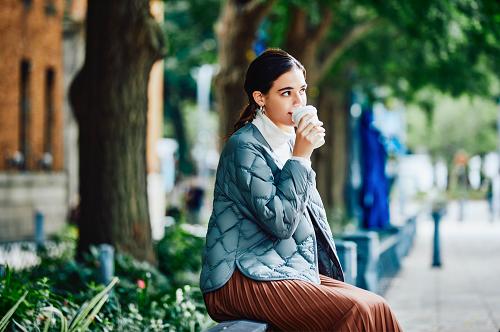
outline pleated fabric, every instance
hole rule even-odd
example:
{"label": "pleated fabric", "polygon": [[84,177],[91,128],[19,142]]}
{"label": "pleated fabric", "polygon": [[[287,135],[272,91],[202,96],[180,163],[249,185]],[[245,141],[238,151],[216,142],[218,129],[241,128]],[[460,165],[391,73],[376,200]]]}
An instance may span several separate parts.
{"label": "pleated fabric", "polygon": [[299,331],[382,332],[403,331],[388,304],[381,296],[346,283],[325,276],[320,274],[321,285],[299,280],[259,281],[251,279],[245,276],[236,268],[230,280],[221,288],[204,294],[205,305],[211,318],[217,322],[244,319],[269,323],[272,331]]}

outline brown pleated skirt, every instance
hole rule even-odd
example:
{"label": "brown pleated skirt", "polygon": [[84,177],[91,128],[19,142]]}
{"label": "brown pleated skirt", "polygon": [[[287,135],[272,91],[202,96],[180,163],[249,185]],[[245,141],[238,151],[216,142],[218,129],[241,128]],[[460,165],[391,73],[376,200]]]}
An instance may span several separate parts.
{"label": "brown pleated skirt", "polygon": [[207,309],[211,318],[218,322],[230,320],[246,319],[268,323],[273,331],[365,331],[376,332],[403,331],[388,304],[381,296],[346,283],[321,275],[320,276],[321,285],[299,280],[259,281],[251,279],[245,276],[236,268],[231,278],[223,287],[203,295]]}

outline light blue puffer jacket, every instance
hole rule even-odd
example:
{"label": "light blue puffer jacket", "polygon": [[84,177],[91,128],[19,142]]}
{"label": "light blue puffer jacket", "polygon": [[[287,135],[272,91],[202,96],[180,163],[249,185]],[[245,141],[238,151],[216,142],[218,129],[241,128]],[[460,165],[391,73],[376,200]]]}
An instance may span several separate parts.
{"label": "light blue puffer jacket", "polygon": [[229,280],[236,266],[247,277],[257,280],[271,280],[298,279],[319,284],[319,273],[344,281],[343,274],[323,205],[315,184],[315,171],[307,168],[296,160],[288,160],[280,170],[270,147],[255,125],[249,123],[232,135],[226,143],[222,152],[217,170],[214,196],[213,211],[209,221],[200,277],[200,287],[204,293],[219,289]]}

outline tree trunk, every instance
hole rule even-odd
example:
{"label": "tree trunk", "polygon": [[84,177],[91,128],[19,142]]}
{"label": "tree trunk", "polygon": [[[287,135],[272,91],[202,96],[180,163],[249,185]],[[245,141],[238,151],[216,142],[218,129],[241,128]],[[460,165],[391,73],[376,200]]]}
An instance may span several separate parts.
{"label": "tree trunk", "polygon": [[227,0],[221,12],[221,15],[216,25],[216,32],[218,43],[218,57],[220,66],[219,71],[215,79],[215,90],[217,97],[217,106],[220,116],[220,129],[219,133],[222,138],[230,134],[237,119],[239,114],[248,101],[243,88],[243,82],[247,68],[252,57],[252,44],[255,39],[256,32],[260,24],[271,8],[275,0],[267,0],[263,1],[259,0],[246,1],[238,0]]}
{"label": "tree trunk", "polygon": [[318,116],[321,120],[326,131],[325,144],[320,148],[315,150],[312,155],[313,168],[315,169],[317,178],[316,184],[326,209],[331,207],[331,189],[330,180],[335,175],[331,173],[331,168],[328,162],[332,160],[333,151],[333,146],[332,142],[334,138],[334,133],[332,132],[333,124],[333,112],[335,111],[332,104],[331,98],[328,94],[325,86],[324,90],[320,90],[317,103],[318,109]]}
{"label": "tree trunk", "polygon": [[[345,183],[347,176],[347,136],[348,120],[347,107],[345,99],[347,88],[344,83],[349,81],[346,75],[339,75],[338,80],[332,78],[331,69],[336,63],[344,52],[374,29],[380,21],[375,19],[354,25],[339,39],[334,42],[327,43],[329,30],[336,28],[333,24],[334,9],[325,6],[321,9],[322,19],[318,24],[312,25],[310,18],[305,10],[293,5],[291,9],[291,19],[285,44],[285,49],[302,62],[307,71],[307,81],[310,88],[308,104],[318,105],[319,117],[324,123],[327,135],[325,145],[312,154],[313,164],[317,174],[317,186],[327,209],[344,211],[345,207],[344,192]],[[320,47],[324,48],[322,57],[320,53]],[[338,72],[346,72],[347,68],[338,70]]]}
{"label": "tree trunk", "polygon": [[325,207],[328,209],[344,210],[344,189],[347,173],[347,112],[345,100],[345,93],[341,90],[336,90],[329,85],[325,84],[320,87],[319,103],[319,117],[324,123],[324,127],[327,135],[325,145],[313,153],[313,161],[317,175],[317,183],[318,189],[323,199]]}
{"label": "tree trunk", "polygon": [[89,0],[87,13],[86,56],[84,65],[72,83],[70,97],[79,126],[80,180],[80,205],[78,254],[85,252],[92,244],[111,243],[117,250],[129,253],[139,259],[154,262],[155,258],[152,248],[151,229],[148,210],[146,164],[147,85],[150,71],[154,62],[163,55],[165,48],[160,28],[149,14],[149,0],[130,0],[117,2],[106,0]]}
{"label": "tree trunk", "polygon": [[330,138],[330,143],[333,147],[333,152],[331,156],[331,174],[333,174],[332,178],[331,187],[332,191],[331,196],[331,206],[338,211],[345,211],[345,187],[347,178],[348,156],[348,148],[347,144],[348,130],[348,106],[346,100],[346,94],[343,90],[334,92],[332,88],[331,94],[333,107],[332,118],[332,128]]}
{"label": "tree trunk", "polygon": [[309,86],[315,88],[319,82],[321,76],[318,58],[318,51],[327,36],[328,32],[332,25],[333,15],[332,9],[325,6],[322,7],[322,15],[320,23],[313,26],[310,21],[310,17],[304,8],[295,5],[290,7],[291,15],[291,19],[285,42],[285,50],[300,61],[305,66],[307,73],[307,81]]}

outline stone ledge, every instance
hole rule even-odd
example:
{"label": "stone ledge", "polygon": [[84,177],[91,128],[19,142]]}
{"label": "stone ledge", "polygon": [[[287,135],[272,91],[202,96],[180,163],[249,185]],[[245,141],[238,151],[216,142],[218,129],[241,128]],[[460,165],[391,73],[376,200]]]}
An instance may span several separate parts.
{"label": "stone ledge", "polygon": [[234,321],[229,321],[223,322],[205,331],[206,332],[217,332],[221,331],[228,332],[265,332],[269,326],[266,323],[246,320],[236,320]]}
{"label": "stone ledge", "polygon": [[58,185],[65,185],[67,177],[66,173],[62,172],[7,172],[3,171],[5,172],[0,172],[0,188],[4,187],[9,188],[13,186],[31,186],[35,184],[38,185],[51,185],[49,186]]}
{"label": "stone ledge", "polygon": [[45,231],[47,235],[56,232],[65,225],[67,210],[67,175],[62,172],[42,173],[36,172],[26,173],[0,172],[0,241],[12,241],[24,239],[31,239],[34,235],[34,219],[35,211],[41,211],[45,218]]}

